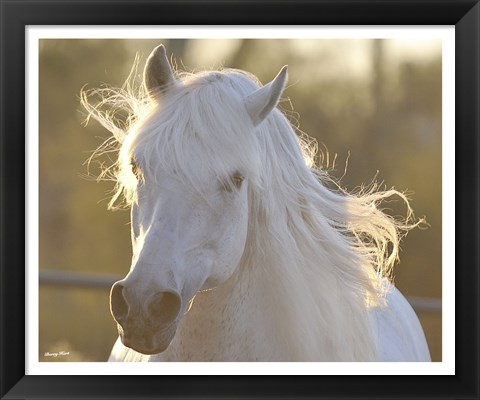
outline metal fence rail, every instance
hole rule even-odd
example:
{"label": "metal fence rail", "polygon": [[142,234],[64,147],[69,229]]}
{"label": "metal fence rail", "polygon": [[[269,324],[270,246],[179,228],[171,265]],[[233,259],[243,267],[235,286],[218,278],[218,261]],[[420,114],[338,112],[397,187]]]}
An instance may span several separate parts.
{"label": "metal fence rail", "polygon": [[[74,272],[54,270],[41,270],[39,276],[39,281],[40,285],[49,286],[63,287],[84,288],[109,290],[113,283],[123,278],[119,276],[106,274],[90,274]],[[441,313],[442,309],[442,304],[441,299],[407,296],[407,299],[414,309],[419,312]]]}
{"label": "metal fence rail", "polygon": [[121,277],[115,275],[101,274],[90,274],[74,272],[54,270],[41,270],[39,276],[40,285],[45,285],[63,287],[91,288],[94,289],[109,289],[117,281],[121,279]]}
{"label": "metal fence rail", "polygon": [[412,307],[417,311],[435,313],[442,313],[442,303],[441,299],[410,296],[406,296],[406,298]]}

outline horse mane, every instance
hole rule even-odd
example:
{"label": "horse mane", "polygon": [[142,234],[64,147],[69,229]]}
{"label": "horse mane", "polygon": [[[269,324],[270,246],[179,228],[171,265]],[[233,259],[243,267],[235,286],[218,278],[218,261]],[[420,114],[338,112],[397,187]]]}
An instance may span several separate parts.
{"label": "horse mane", "polygon": [[[116,189],[109,206],[114,209],[123,197],[125,206],[136,200],[130,161],[141,153],[142,170],[154,178],[158,169],[173,170],[195,187],[193,177],[201,168],[215,170],[220,178],[237,166],[225,161],[235,159],[240,166],[248,170],[250,211],[247,244],[236,279],[252,270],[268,282],[266,299],[271,303],[270,309],[288,328],[279,331],[279,340],[292,347],[299,360],[323,359],[334,361],[367,361],[376,359],[375,347],[367,313],[368,307],[382,307],[394,264],[398,258],[400,239],[411,229],[421,222],[413,222],[413,215],[407,197],[394,189],[381,191],[376,184],[358,193],[347,193],[327,173],[312,165],[314,151],[311,141],[304,135],[298,135],[284,114],[276,109],[255,130],[241,108],[241,100],[259,86],[256,79],[243,71],[227,69],[220,71],[177,75],[182,84],[172,92],[163,103],[152,105],[143,86],[138,90],[128,83],[118,90],[106,88],[82,92],[81,101],[88,113],[114,135],[97,150],[96,155],[112,151],[118,152],[118,160],[104,169],[99,179],[113,179],[116,183]],[[402,220],[393,218],[381,210],[381,202],[396,196],[406,204],[407,216]],[[203,160],[198,160],[194,151],[207,153]],[[159,117],[159,109],[171,116],[167,119]],[[90,99],[96,95],[97,99],[93,104]]]}

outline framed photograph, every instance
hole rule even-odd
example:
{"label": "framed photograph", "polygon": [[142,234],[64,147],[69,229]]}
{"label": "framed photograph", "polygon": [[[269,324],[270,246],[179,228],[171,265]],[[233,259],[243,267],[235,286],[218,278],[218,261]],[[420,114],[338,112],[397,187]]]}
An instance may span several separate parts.
{"label": "framed photograph", "polygon": [[2,118],[1,257],[1,398],[373,398],[478,398],[478,239],[479,29],[480,9],[477,1],[381,2],[164,2],[11,2],[2,0],[1,71]]}

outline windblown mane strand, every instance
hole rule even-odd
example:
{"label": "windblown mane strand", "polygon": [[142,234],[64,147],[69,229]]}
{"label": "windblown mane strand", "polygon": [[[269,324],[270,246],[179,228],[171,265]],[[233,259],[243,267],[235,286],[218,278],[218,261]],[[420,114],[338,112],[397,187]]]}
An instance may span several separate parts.
{"label": "windblown mane strand", "polygon": [[[302,153],[302,143],[283,114],[277,110],[258,128],[256,133],[262,153],[263,164],[260,173],[261,189],[253,187],[254,192],[251,196],[253,213],[250,217],[251,246],[247,253],[252,265],[268,265],[268,276],[277,269],[280,281],[269,298],[276,299],[277,307],[272,309],[291,316],[300,337],[310,339],[303,348],[332,360],[375,360],[375,352],[366,310],[368,306],[380,306],[387,284],[382,275],[389,275],[393,264],[397,260],[401,235],[416,225],[408,222],[411,212],[406,196],[394,190],[376,192],[374,187],[364,194],[352,195],[340,190],[334,192],[325,186],[326,175],[319,171],[313,174]],[[406,222],[394,220],[379,209],[380,202],[393,196],[399,196],[407,205],[408,213]],[[278,297],[280,286],[290,293],[304,293],[301,298]],[[309,359],[309,354],[302,354],[299,359]],[[338,343],[338,332],[342,332],[342,339]],[[295,334],[291,339],[288,343],[295,343]],[[312,321],[318,323],[317,327],[312,326]],[[260,254],[257,249],[263,249]]]}
{"label": "windblown mane strand", "polygon": [[88,167],[95,160],[101,160],[105,155],[116,154],[118,158],[109,165],[102,161],[98,161],[100,165],[100,172],[96,180],[108,180],[116,183],[109,205],[109,209],[116,209],[129,207],[134,195],[133,190],[134,176],[124,168],[123,161],[120,155],[121,148],[131,129],[151,111],[151,103],[148,98],[145,86],[136,84],[136,80],[140,58],[137,54],[129,74],[122,88],[113,88],[106,85],[102,87],[93,89],[82,88],[80,95],[80,102],[87,113],[85,123],[86,125],[92,118],[113,135],[104,141],[92,154],[87,161]]}

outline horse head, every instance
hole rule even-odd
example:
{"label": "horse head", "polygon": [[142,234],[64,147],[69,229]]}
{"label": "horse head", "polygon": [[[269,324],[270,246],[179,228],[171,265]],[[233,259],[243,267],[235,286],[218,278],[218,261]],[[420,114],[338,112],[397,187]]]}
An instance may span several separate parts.
{"label": "horse head", "polygon": [[[255,178],[255,170],[261,161],[245,148],[241,150],[222,136],[222,131],[236,131],[237,136],[254,135],[257,128],[275,108],[285,85],[287,72],[285,66],[273,81],[260,88],[248,78],[242,90],[225,89],[232,94],[216,102],[224,105],[212,111],[195,90],[200,84],[197,80],[186,82],[176,78],[166,56],[165,48],[161,45],[152,52],[147,61],[144,72],[144,85],[148,94],[151,111],[127,136],[120,152],[124,171],[134,182],[134,199],[131,205],[131,230],[133,253],[131,268],[126,277],[113,285],[110,296],[112,314],[117,323],[120,336],[124,345],[144,354],[155,354],[164,351],[173,339],[182,317],[189,309],[195,296],[199,291],[210,290],[225,283],[235,272],[243,256],[248,233],[249,200],[249,186]],[[202,83],[224,84],[225,76],[210,72],[199,79]],[[250,147],[252,141],[245,136],[243,142]],[[242,162],[242,157],[252,160]]]}

